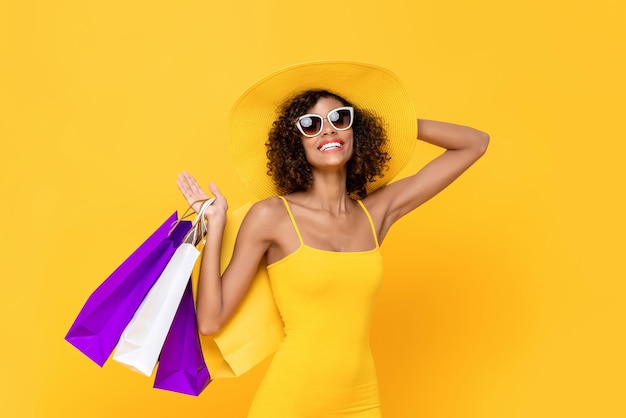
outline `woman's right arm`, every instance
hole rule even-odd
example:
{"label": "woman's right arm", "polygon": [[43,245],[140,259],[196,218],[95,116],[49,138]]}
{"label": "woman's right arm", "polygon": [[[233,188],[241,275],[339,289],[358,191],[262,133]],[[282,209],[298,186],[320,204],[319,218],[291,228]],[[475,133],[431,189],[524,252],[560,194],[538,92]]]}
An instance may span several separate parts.
{"label": "woman's right arm", "polygon": [[[226,224],[227,201],[214,184],[210,184],[210,189],[217,200],[204,212],[208,223],[206,242],[202,256],[196,303],[199,332],[204,335],[212,335],[219,331],[233,313],[245,295],[257,270],[260,261],[269,247],[271,239],[268,234],[267,216],[263,216],[263,212],[268,210],[264,205],[256,204],[248,212],[239,230],[231,260],[228,266],[222,275],[220,261],[223,235]],[[191,175],[184,173],[179,176],[177,185],[193,209],[197,211],[200,204],[194,202],[208,198]]]}

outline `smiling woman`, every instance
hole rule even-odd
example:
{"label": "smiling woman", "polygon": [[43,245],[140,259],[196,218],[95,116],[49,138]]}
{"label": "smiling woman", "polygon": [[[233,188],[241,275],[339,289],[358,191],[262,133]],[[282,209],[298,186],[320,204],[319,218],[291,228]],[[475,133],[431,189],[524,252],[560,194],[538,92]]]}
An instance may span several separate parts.
{"label": "smiling woman", "polygon": [[[249,210],[241,226],[230,263],[221,274],[220,257],[228,204],[216,185],[209,184],[216,201],[204,212],[209,225],[197,292],[197,316],[200,332],[211,336],[225,326],[248,291],[260,261],[265,260],[274,299],[284,323],[284,336],[249,411],[249,418],[290,417],[328,417],[377,418],[382,416],[376,372],[369,344],[369,332],[374,302],[382,281],[383,271],[380,245],[392,224],[446,187],[484,153],[488,142],[487,134],[468,127],[416,119],[407,91],[396,76],[381,68],[359,63],[332,62],[301,65],[279,72],[258,83],[242,96],[231,116],[231,142],[242,177],[262,199]],[[445,152],[412,176],[384,186],[406,164],[419,127],[419,139],[444,148]],[[195,211],[208,196],[191,175],[183,172],[176,183]],[[277,112],[267,108],[280,95],[288,98]],[[254,150],[269,129],[265,152]],[[343,97],[354,97],[354,103]]]}
{"label": "smiling woman", "polygon": [[[347,172],[346,184],[348,193],[360,197],[365,197],[367,184],[373,180],[382,177],[389,157],[384,147],[387,143],[387,137],[381,120],[372,114],[355,106],[340,96],[325,90],[310,90],[300,93],[285,102],[280,110],[279,116],[273,124],[267,142],[268,170],[281,195],[309,189],[314,184],[312,166],[317,160],[314,152],[308,151],[311,147],[325,152],[340,151],[347,157],[343,163]],[[330,164],[333,160],[320,160],[319,164]],[[340,123],[331,123],[335,116]],[[306,129],[302,123],[310,124]]]}

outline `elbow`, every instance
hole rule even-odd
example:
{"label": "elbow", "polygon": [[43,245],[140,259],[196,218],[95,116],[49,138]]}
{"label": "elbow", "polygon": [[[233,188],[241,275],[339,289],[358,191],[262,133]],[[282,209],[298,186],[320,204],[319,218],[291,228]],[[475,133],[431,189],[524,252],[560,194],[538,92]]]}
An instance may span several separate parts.
{"label": "elbow", "polygon": [[486,151],[488,147],[490,141],[490,137],[488,133],[480,131],[477,131],[476,134],[475,146],[479,156],[482,156]]}
{"label": "elbow", "polygon": [[212,336],[218,333],[222,329],[222,324],[217,321],[212,321],[202,320],[198,317],[197,321],[198,323],[198,331],[200,335],[205,336]]}

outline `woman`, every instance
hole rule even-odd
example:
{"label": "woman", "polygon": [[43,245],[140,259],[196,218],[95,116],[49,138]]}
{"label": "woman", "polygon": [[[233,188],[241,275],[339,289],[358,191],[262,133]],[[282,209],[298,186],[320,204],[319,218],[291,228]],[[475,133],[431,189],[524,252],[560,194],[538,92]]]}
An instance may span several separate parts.
{"label": "woman", "polygon": [[[278,117],[272,125],[267,143],[268,171],[272,178],[278,197],[266,197],[252,207],[241,225],[232,258],[224,273],[220,275],[220,248],[226,221],[227,202],[217,187],[211,183],[210,190],[217,200],[206,212],[209,228],[198,288],[197,313],[200,332],[209,335],[217,332],[228,320],[246,293],[260,261],[266,260],[275,301],[285,324],[285,336],[252,403],[249,417],[381,417],[376,375],[369,347],[369,331],[372,306],[382,278],[382,262],[379,246],[394,223],[442,190],[470,166],[485,152],[489,139],[487,134],[471,128],[440,122],[403,117],[398,121],[390,122],[401,112],[412,114],[412,105],[400,97],[407,97],[405,86],[384,69],[356,63],[316,63],[291,68],[266,79],[251,89],[277,95],[274,87],[297,88],[314,84],[330,90],[309,89],[294,96],[280,107]],[[413,175],[382,187],[405,164],[409,151],[403,157],[395,140],[407,143],[408,131],[415,143],[415,127],[420,140],[444,148],[445,152]],[[185,198],[197,210],[198,201],[208,197],[189,174],[182,173],[177,183]],[[362,95],[388,96],[387,104],[370,106],[372,113],[344,99],[358,89]],[[242,109],[241,121],[234,111],[235,126],[245,122],[246,104],[239,103],[234,109]],[[238,165],[247,164],[248,158],[239,158]],[[250,103],[258,106],[259,100],[251,99]]]}

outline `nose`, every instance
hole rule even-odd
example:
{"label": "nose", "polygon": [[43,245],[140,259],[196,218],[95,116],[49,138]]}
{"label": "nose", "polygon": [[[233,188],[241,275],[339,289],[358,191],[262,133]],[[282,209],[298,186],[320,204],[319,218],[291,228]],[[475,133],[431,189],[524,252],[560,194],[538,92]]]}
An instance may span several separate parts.
{"label": "nose", "polygon": [[332,124],[329,122],[328,118],[323,118],[323,124],[322,135],[329,134],[334,134],[337,132],[336,131]]}

